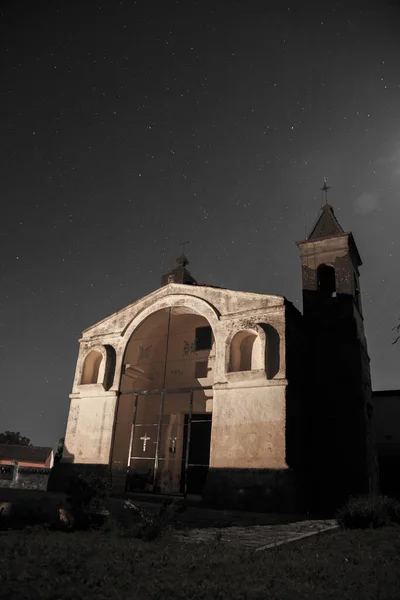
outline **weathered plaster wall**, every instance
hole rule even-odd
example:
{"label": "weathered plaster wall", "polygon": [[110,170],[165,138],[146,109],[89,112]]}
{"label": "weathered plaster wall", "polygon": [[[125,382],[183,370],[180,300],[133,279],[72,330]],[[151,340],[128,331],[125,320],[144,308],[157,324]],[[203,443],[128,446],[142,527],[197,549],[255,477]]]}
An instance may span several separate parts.
{"label": "weathered plaster wall", "polygon": [[116,393],[105,392],[101,395],[83,396],[77,397],[71,394],[71,401],[62,461],[81,463],[100,464],[109,464],[114,422],[116,402]]}
{"label": "weathered plaster wall", "polygon": [[286,468],[285,453],[285,383],[284,385],[228,389],[220,389],[214,390],[214,402],[210,466],[217,468],[240,468],[253,469]]}

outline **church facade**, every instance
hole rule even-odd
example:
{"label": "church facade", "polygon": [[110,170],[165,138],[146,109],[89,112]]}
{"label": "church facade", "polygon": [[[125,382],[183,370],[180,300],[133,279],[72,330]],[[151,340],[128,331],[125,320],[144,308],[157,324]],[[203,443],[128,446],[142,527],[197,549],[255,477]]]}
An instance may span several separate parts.
{"label": "church facade", "polygon": [[352,234],[343,232],[330,205],[326,205],[308,238],[298,244],[301,254],[303,285],[303,315],[285,297],[237,291],[199,284],[187,270],[188,262],[184,254],[177,259],[177,267],[162,277],[162,287],[82,332],[61,465],[66,473],[78,470],[110,473],[114,492],[149,492],[165,494],[202,494],[207,501],[216,505],[288,512],[333,508],[351,493],[369,492],[377,488],[377,471],[371,423],[372,406],[368,351],[364,334],[359,282],[360,259]]}

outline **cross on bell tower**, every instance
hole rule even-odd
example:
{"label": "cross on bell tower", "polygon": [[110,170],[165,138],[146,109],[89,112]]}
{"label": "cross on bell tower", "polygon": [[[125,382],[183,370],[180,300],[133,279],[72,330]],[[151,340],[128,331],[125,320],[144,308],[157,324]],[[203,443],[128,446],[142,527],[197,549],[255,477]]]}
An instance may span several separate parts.
{"label": "cross on bell tower", "polygon": [[323,193],[325,197],[325,204],[328,204],[328,196],[327,193],[329,188],[330,190],[330,186],[328,186],[326,180],[324,180],[324,184],[321,190]]}

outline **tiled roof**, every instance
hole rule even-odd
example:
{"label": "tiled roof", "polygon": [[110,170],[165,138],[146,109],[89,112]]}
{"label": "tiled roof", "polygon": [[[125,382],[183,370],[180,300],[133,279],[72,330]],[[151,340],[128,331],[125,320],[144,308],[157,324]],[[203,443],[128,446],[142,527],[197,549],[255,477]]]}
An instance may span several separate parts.
{"label": "tiled roof", "polygon": [[308,238],[309,241],[316,239],[319,239],[345,233],[337,220],[333,210],[332,206],[327,204],[323,206],[321,213]]}
{"label": "tiled roof", "polygon": [[16,460],[20,462],[44,463],[53,449],[49,447],[42,447],[28,446],[5,444],[0,444],[0,460]]}

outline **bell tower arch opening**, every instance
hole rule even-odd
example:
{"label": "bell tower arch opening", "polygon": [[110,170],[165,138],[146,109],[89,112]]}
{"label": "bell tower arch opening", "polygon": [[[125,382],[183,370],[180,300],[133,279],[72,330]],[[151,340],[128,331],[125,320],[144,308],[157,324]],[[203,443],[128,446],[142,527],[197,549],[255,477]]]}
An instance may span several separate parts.
{"label": "bell tower arch opening", "polygon": [[120,387],[120,399],[115,431],[112,464],[127,464],[126,490],[137,491],[168,493],[201,493],[208,471],[210,448],[212,408],[212,387],[214,380],[215,344],[212,328],[205,317],[184,306],[176,306],[157,310],[144,319],[131,335],[125,350]]}
{"label": "bell tower arch opening", "polygon": [[322,264],[318,267],[317,273],[318,285],[318,289],[323,297],[330,298],[336,296],[336,276],[335,269],[332,265]]}

